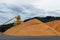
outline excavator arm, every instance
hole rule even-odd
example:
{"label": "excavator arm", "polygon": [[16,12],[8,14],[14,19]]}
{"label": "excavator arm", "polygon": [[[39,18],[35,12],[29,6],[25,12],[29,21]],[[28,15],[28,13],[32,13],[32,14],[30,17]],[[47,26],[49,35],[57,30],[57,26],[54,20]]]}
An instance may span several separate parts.
{"label": "excavator arm", "polygon": [[14,17],[5,22],[1,25],[0,26],[0,27],[4,25],[15,18],[17,17]]}
{"label": "excavator arm", "polygon": [[16,18],[18,20],[14,21],[14,25],[20,24],[24,22],[22,21],[20,21],[20,15],[19,15],[17,16],[16,16],[12,18],[5,22],[1,25],[0,26],[2,26],[14,19]]}

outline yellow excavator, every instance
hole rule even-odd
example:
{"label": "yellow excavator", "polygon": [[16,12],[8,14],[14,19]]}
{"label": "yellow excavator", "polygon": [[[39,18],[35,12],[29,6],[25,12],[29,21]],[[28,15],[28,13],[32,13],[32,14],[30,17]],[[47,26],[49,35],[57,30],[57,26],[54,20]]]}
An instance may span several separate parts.
{"label": "yellow excavator", "polygon": [[18,16],[14,17],[11,19],[7,21],[1,25],[0,26],[2,26],[9,22],[10,21],[16,18],[16,21],[14,21],[14,26],[17,25],[24,23],[23,22],[22,20],[21,22],[21,18],[19,14]]}
{"label": "yellow excavator", "polygon": [[19,14],[16,18],[16,21],[14,21],[14,25],[18,25],[23,23],[23,21],[21,21],[21,18]]}

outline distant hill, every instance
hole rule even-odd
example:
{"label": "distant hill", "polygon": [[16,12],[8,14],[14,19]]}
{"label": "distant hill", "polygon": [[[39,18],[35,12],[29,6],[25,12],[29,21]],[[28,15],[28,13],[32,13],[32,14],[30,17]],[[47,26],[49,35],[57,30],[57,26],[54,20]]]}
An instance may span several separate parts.
{"label": "distant hill", "polygon": [[45,17],[36,17],[24,20],[24,22],[34,19],[37,19],[41,21],[46,23],[47,22],[48,22],[56,20],[60,20],[60,17],[58,17],[49,16]]}
{"label": "distant hill", "polygon": [[9,23],[11,24],[8,24],[0,26],[0,32],[4,32],[8,29],[12,27],[13,27],[13,23]]}

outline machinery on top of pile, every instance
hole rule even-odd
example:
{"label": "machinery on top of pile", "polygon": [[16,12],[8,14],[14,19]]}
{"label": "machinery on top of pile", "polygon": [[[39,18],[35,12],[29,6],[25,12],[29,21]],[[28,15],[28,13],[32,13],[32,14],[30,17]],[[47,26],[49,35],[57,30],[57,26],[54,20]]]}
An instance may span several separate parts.
{"label": "machinery on top of pile", "polygon": [[19,14],[18,16],[16,16],[11,19],[7,21],[1,25],[0,26],[4,25],[10,21],[16,18],[16,21],[14,21],[14,25],[17,25],[23,23],[23,21],[21,21],[21,18]]}
{"label": "machinery on top of pile", "polygon": [[19,14],[16,18],[16,21],[14,21],[14,25],[17,25],[23,23],[23,21],[20,21],[21,18]]}

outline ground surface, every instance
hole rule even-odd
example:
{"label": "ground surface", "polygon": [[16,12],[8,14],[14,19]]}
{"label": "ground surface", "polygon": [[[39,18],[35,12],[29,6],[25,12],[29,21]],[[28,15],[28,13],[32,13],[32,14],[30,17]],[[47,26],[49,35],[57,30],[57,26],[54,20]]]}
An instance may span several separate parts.
{"label": "ground surface", "polygon": [[37,37],[33,37],[29,36],[31,37],[25,36],[26,37],[22,36],[18,37],[10,36],[5,35],[0,33],[0,40],[60,40],[60,36],[48,36],[43,37],[41,36]]}

